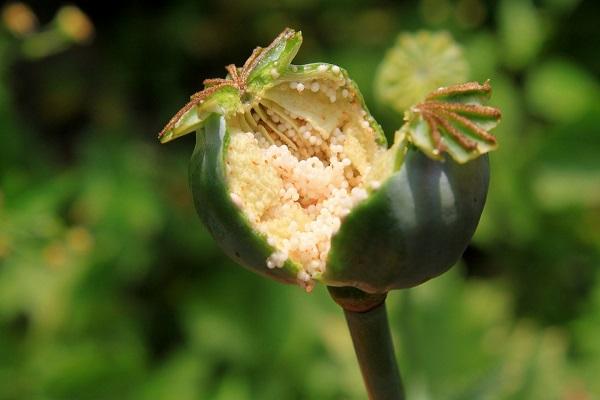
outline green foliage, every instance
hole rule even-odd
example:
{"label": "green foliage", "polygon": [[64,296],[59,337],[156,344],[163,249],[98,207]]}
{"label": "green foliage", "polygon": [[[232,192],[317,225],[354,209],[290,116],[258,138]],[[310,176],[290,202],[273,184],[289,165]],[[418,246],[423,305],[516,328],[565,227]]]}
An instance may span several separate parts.
{"label": "green foliage", "polygon": [[509,67],[517,69],[522,68],[532,63],[542,47],[545,37],[545,28],[542,14],[538,11],[530,0],[501,0],[499,6],[498,11],[499,33],[502,49],[502,58]]}
{"label": "green foliage", "polygon": [[[491,187],[482,222],[461,267],[418,288],[390,294],[388,309],[410,399],[523,399],[594,398],[600,391],[600,284],[596,278],[600,259],[600,196],[598,54],[590,51],[588,32],[597,32],[595,3],[566,0],[484,2],[427,0],[404,3],[318,2],[287,1],[283,6],[262,0],[225,7],[218,2],[175,2],[159,10],[127,6],[107,12],[91,7],[87,12],[97,28],[93,44],[43,49],[35,60],[23,49],[24,38],[12,33],[5,21],[0,26],[0,399],[364,399],[365,395],[342,313],[322,287],[309,296],[297,288],[274,284],[245,271],[226,260],[194,214],[186,177],[191,142],[174,143],[167,152],[155,144],[155,135],[186,97],[200,88],[202,78],[223,75],[222,65],[241,62],[255,43],[265,43],[286,25],[303,30],[306,44],[298,61],[321,60],[343,65],[357,81],[373,114],[389,133],[399,128],[401,118],[369,93],[378,64],[400,30],[448,30],[464,47],[472,81],[491,79],[493,105],[503,109],[503,120],[495,131],[500,148],[491,155]],[[34,10],[48,21],[56,10]]]}
{"label": "green foliage", "polygon": [[594,104],[600,102],[598,84],[592,76],[574,64],[564,60],[550,59],[529,71],[525,94],[533,111],[551,121],[564,122],[578,121]]}
{"label": "green foliage", "polygon": [[404,360],[405,380],[413,383],[407,398],[488,399],[544,399],[553,398],[569,388],[566,357],[566,339],[561,331],[553,329],[539,329],[534,322],[524,320],[514,321],[511,314],[511,297],[501,286],[481,281],[464,282],[457,271],[453,270],[440,278],[409,292],[401,294],[400,302],[392,313],[398,316],[400,350],[400,358]]}

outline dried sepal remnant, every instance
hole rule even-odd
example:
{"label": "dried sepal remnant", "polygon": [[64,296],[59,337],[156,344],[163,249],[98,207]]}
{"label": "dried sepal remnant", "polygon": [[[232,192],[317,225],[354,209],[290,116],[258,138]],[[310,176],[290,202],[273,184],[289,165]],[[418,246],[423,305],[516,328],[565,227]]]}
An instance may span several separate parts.
{"label": "dried sepal remnant", "polygon": [[203,103],[214,94],[225,87],[230,87],[235,89],[242,93],[245,89],[246,84],[244,79],[245,74],[243,70],[241,74],[238,74],[238,69],[232,64],[225,67],[229,74],[229,78],[222,79],[224,78],[205,79],[203,82],[205,89],[192,95],[189,102],[174,115],[159,134],[158,137],[163,143],[171,139],[170,135],[167,134],[174,129],[177,124],[187,113]]}
{"label": "dried sepal remnant", "polygon": [[419,149],[429,156],[436,159],[443,159],[443,152],[447,153],[457,162],[464,163],[495,149],[497,145],[496,138],[487,131],[497,125],[501,117],[501,113],[497,108],[481,105],[481,101],[490,97],[491,87],[487,81],[482,84],[474,82],[440,88],[428,95],[425,101],[412,107],[406,114],[411,140]]}
{"label": "dried sepal remnant", "polygon": [[[269,56],[276,47],[281,46],[294,35],[300,35],[287,27],[270,45],[265,48],[259,47],[255,48],[249,58],[247,59],[242,68],[237,68],[233,63],[225,67],[229,75],[225,78],[217,78],[205,79],[203,83],[205,87],[203,90],[192,95],[189,102],[174,115],[161,131],[158,136],[163,144],[177,137],[190,132],[198,128],[198,125],[202,122],[200,118],[197,124],[188,124],[182,132],[174,132],[175,129],[188,114],[193,113],[198,113],[197,107],[202,105],[218,92],[227,87],[237,90],[239,98],[246,93],[250,76],[264,59]],[[211,108],[206,111],[216,111]]]}

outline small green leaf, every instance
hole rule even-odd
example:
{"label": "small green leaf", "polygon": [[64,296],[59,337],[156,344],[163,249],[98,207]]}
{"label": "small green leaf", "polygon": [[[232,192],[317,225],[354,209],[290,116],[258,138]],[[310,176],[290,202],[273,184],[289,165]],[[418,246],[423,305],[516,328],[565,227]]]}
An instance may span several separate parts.
{"label": "small green leaf", "polygon": [[271,84],[286,71],[289,64],[296,54],[302,42],[302,33],[286,28],[267,48],[257,47],[241,68],[237,68],[233,63],[225,67],[229,75],[225,78],[204,79],[204,89],[192,95],[189,102],[175,114],[159,134],[159,140],[164,143],[197,130],[203,126],[206,119],[210,114],[215,113],[222,115],[239,111],[242,101],[246,102],[255,95]]}
{"label": "small green leaf", "polygon": [[206,88],[202,91],[192,95],[189,102],[175,114],[159,134],[158,137],[161,143],[166,143],[179,137],[195,131],[201,128],[204,124],[206,120],[212,113],[225,114],[231,110],[239,107],[239,89],[230,85],[212,86],[208,86],[205,81]]}
{"label": "small green leaf", "polygon": [[263,86],[268,84],[275,80],[279,75],[283,75],[291,61],[296,55],[302,43],[302,34],[287,27],[269,46],[265,48],[257,47],[251,56],[246,62],[242,70],[247,72],[247,77],[248,85],[254,90],[262,90]]}

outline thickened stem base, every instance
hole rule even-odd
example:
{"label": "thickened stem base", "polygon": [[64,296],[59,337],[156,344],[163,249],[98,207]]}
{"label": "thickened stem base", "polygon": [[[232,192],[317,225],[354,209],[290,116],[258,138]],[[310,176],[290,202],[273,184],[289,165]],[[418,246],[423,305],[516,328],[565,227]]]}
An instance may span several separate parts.
{"label": "thickened stem base", "polygon": [[330,288],[331,295],[343,308],[364,381],[370,400],[405,400],[403,387],[396,361],[385,305],[385,295],[383,295],[380,302],[374,305],[370,302],[370,307],[366,310],[360,310],[355,307],[344,307],[343,302],[336,295],[336,289]]}

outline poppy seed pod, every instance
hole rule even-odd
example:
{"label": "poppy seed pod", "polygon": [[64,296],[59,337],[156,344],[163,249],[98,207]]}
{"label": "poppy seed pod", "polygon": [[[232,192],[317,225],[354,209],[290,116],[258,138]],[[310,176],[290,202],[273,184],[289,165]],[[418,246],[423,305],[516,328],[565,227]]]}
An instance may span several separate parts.
{"label": "poppy seed pod", "polygon": [[399,112],[403,112],[411,106],[418,102],[431,91],[437,88],[463,82],[467,79],[469,66],[461,48],[453,39],[449,32],[440,32],[421,31],[414,33],[405,32],[398,35],[393,46],[386,52],[378,68],[374,78],[374,94],[379,101]]}
{"label": "poppy seed pod", "polygon": [[301,44],[301,33],[286,28],[267,48],[257,48],[242,68],[229,65],[227,78],[205,80],[205,90],[192,96],[191,101],[173,117],[159,136],[162,143],[196,130],[196,146],[190,162],[189,178],[197,212],[219,245],[237,262],[259,273],[287,283],[298,283],[309,291],[317,281],[332,286],[354,287],[369,293],[383,293],[395,288],[411,287],[442,273],[457,261],[474,233],[485,202],[489,175],[487,153],[496,147],[496,139],[487,132],[496,125],[500,116],[498,110],[480,104],[490,93],[490,84],[469,83],[436,90],[406,112],[404,125],[395,133],[393,146],[388,146],[381,128],[370,114],[356,85],[339,66],[321,63],[302,65],[290,64]]}

